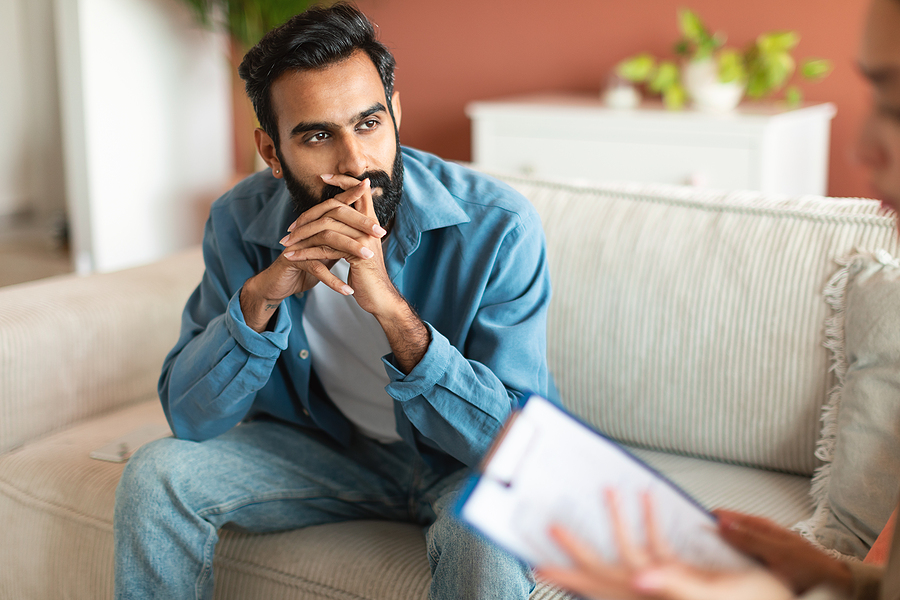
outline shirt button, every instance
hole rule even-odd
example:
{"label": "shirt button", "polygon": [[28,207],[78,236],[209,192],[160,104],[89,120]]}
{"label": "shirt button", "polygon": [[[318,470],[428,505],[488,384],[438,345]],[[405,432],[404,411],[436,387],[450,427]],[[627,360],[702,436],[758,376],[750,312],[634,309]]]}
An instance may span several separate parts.
{"label": "shirt button", "polygon": [[310,416],[308,410],[305,408],[303,408],[302,411],[303,415],[307,417],[309,417]]}
{"label": "shirt button", "polygon": [[298,353],[299,358],[304,359],[304,360],[308,358],[309,354],[309,353],[307,349],[303,349]]}

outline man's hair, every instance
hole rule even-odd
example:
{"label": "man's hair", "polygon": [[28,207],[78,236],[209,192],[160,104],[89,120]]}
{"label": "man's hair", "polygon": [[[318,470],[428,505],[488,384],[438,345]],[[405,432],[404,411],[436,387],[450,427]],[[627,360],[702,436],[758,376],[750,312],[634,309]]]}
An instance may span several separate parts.
{"label": "man's hair", "polygon": [[276,116],[272,108],[270,89],[273,82],[286,71],[297,71],[323,68],[346,59],[359,50],[366,52],[378,71],[385,91],[388,109],[393,117],[393,113],[390,100],[393,92],[395,60],[389,50],[376,39],[374,27],[363,13],[350,4],[341,2],[329,7],[314,7],[290,19],[267,33],[245,56],[239,68],[239,75],[245,83],[246,91],[252,103],[261,127],[273,140],[278,150],[279,144]]}

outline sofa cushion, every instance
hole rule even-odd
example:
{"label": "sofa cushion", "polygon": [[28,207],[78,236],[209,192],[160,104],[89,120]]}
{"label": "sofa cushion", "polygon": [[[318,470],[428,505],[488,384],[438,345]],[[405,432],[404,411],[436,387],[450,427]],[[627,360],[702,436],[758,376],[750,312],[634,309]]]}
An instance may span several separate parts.
{"label": "sofa cushion", "polygon": [[[125,465],[89,459],[90,451],[117,437],[149,423],[166,423],[158,399],[149,398],[144,402],[86,421],[0,456],[0,521],[6,525],[0,555],[5,574],[0,580],[0,596],[27,599],[69,597],[112,598],[113,568],[112,520],[115,488]],[[363,521],[318,526],[296,531],[261,535],[224,531],[215,552],[216,598],[313,598],[390,600],[426,597],[430,576],[422,528],[410,524]],[[785,525],[808,515],[808,478],[770,472],[633,448],[642,459],[667,474],[708,507],[723,506],[763,514]],[[541,585],[531,597],[536,600],[569,598],[553,587]]]}
{"label": "sofa cushion", "polygon": [[816,474],[812,491],[817,501],[816,515],[801,528],[813,540],[840,553],[862,559],[875,541],[896,505],[900,481],[900,328],[900,262],[883,251],[874,254],[862,253],[840,260],[841,266],[826,288],[826,295],[834,310],[826,325],[828,339],[838,380],[823,414],[823,437],[817,452],[825,463]]}
{"label": "sofa cushion", "polygon": [[810,477],[774,472],[650,450],[628,447],[629,451],[669,479],[698,501],[707,510],[722,508],[765,517],[785,527],[789,527],[812,514],[813,504],[810,495]]}
{"label": "sofa cushion", "polygon": [[[0,585],[0,597],[25,599],[64,598],[91,598],[97,600],[113,597],[113,530],[114,491],[125,465],[88,458],[90,451],[148,423],[166,423],[160,404],[155,396],[135,405],[108,413],[0,455],[0,522],[4,523],[4,542],[0,547],[0,564],[4,565]],[[383,600],[426,597],[430,576],[423,531],[413,524],[361,521],[313,527],[297,531],[260,535],[222,531],[215,558],[216,598]],[[541,586],[532,597],[543,600],[570,598],[549,586]]]}
{"label": "sofa cushion", "polygon": [[819,463],[814,454],[820,430],[819,414],[832,383],[822,327],[828,309],[820,294],[837,258],[862,245],[894,251],[898,246],[892,219],[880,214],[878,202],[853,199],[784,198],[750,192],[719,193],[667,186],[590,185],[582,187],[516,177],[502,177],[532,200],[541,216],[547,236],[554,295],[549,314],[548,357],[564,403],[571,410],[615,439],[639,446],[811,476]]}
{"label": "sofa cushion", "polygon": [[156,387],[164,357],[177,340],[181,313],[191,291],[199,283],[203,268],[200,248],[194,248],[152,264],[112,273],[84,277],[66,275],[4,288],[0,307],[0,453],[66,425],[136,401]]}

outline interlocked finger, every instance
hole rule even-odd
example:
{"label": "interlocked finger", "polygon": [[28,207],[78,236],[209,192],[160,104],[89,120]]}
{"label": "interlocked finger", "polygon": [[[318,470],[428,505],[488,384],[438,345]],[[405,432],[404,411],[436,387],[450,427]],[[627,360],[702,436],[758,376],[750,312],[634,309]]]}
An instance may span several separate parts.
{"label": "interlocked finger", "polygon": [[353,294],[353,289],[339,278],[330,272],[329,268],[321,261],[310,261],[305,263],[303,268],[319,280],[319,281],[335,291],[343,295],[349,295]]}
{"label": "interlocked finger", "polygon": [[313,219],[308,219],[309,211],[294,223],[290,232],[279,242],[288,247],[325,229],[331,229],[342,231],[347,235],[356,238],[363,236],[369,236],[382,237],[385,233],[378,223],[377,219],[369,217],[348,206],[338,203]]}
{"label": "interlocked finger", "polygon": [[373,257],[373,252],[362,243],[363,236],[356,230],[336,221],[325,222],[321,219],[303,231],[312,234],[307,237],[291,236],[295,241],[287,238],[281,241],[287,244],[286,253],[294,253],[309,248],[320,246],[327,247],[343,253],[339,258],[359,258],[367,259]]}

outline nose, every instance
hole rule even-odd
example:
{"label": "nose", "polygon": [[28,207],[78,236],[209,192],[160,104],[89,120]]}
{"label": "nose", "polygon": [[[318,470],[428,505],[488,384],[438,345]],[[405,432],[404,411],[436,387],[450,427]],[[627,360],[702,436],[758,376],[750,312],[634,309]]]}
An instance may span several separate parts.
{"label": "nose", "polygon": [[339,152],[337,168],[337,172],[355,177],[358,177],[368,170],[368,159],[364,149],[360,141],[354,135],[346,135],[342,137],[339,147]]}
{"label": "nose", "polygon": [[875,169],[881,168],[885,166],[887,159],[887,153],[879,134],[879,130],[874,113],[870,113],[867,117],[861,129],[853,151],[853,157],[859,163],[865,166]]}

